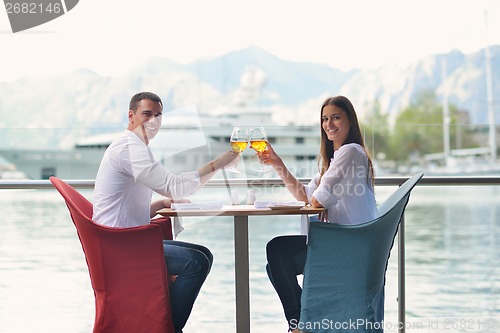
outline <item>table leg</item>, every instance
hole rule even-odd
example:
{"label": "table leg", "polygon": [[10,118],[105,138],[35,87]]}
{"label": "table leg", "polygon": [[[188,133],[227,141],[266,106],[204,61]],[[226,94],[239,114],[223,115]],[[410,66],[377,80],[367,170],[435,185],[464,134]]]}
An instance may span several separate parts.
{"label": "table leg", "polygon": [[235,287],[236,309],[236,333],[250,333],[250,311],[249,288],[249,259],[248,236],[248,216],[234,216],[234,238],[235,260]]}

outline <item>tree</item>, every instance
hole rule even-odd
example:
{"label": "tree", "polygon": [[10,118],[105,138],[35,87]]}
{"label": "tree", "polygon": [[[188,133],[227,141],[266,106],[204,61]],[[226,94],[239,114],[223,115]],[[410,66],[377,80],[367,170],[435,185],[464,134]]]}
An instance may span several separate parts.
{"label": "tree", "polygon": [[[391,148],[389,158],[399,161],[407,161],[411,157],[421,157],[424,155],[434,153],[442,153],[444,149],[443,138],[443,109],[441,103],[437,98],[435,92],[430,90],[424,90],[416,95],[415,100],[397,116],[394,129],[391,138]],[[468,133],[463,133],[460,126],[457,126],[457,107],[450,104],[450,136],[451,147],[459,148],[476,146]],[[460,136],[459,141],[457,141],[457,132]],[[457,142],[459,143],[461,147],[456,147]]]}
{"label": "tree", "polygon": [[388,114],[382,114],[379,101],[375,100],[372,105],[369,105],[365,108],[372,111],[362,122],[360,119],[360,126],[364,136],[366,146],[372,157],[376,158],[383,154],[385,157],[390,149],[390,139],[389,141],[390,130],[388,124]]}

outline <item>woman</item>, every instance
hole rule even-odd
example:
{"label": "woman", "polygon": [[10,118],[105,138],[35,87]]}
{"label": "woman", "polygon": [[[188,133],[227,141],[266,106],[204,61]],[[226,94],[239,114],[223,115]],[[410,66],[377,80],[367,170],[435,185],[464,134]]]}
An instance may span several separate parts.
{"label": "woman", "polygon": [[[314,207],[325,207],[325,212],[319,216],[320,221],[342,224],[359,224],[375,218],[377,212],[374,194],[374,176],[372,163],[365,147],[355,111],[351,102],[345,96],[337,96],[326,99],[321,108],[321,139],[319,159],[319,173],[314,176],[309,184],[305,186],[296,179],[288,170],[281,159],[270,146],[268,150],[259,155],[261,162],[272,166],[284,182],[287,188],[296,199],[310,204]],[[269,278],[280,298],[289,326],[289,331],[298,332],[298,324],[300,317],[300,302],[302,290],[297,281],[297,275],[303,274],[307,248],[305,234],[294,236],[280,236],[273,239],[267,244],[267,257],[268,263],[266,267]]]}

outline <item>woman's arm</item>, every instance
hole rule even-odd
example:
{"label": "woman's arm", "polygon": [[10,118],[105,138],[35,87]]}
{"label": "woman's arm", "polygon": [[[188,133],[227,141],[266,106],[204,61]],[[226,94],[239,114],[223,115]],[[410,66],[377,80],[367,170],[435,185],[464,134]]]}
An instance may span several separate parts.
{"label": "woman's arm", "polygon": [[335,154],[335,158],[328,169],[321,178],[321,182],[313,193],[314,198],[324,207],[327,208],[337,204],[338,200],[351,195],[355,192],[358,177],[364,177],[366,171],[364,163],[360,163],[360,159],[366,161],[366,154],[361,150],[357,144],[348,144],[341,147]]}
{"label": "woman's arm", "polygon": [[318,202],[314,196],[312,196],[311,201],[311,206],[315,208],[319,208],[324,206],[319,202],[319,200]]}
{"label": "woman's arm", "polygon": [[271,165],[276,172],[283,181],[287,189],[297,200],[302,201],[308,203],[308,199],[306,193],[304,185],[295,178],[290,172],[282,160],[277,154],[268,142],[268,147],[265,151],[261,153],[257,153],[259,160],[263,163],[267,165]]}

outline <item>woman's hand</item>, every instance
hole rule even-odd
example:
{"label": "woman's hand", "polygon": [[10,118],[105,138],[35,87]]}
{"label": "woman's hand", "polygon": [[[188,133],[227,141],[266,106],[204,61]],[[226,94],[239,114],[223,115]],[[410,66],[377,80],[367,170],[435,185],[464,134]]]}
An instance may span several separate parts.
{"label": "woman's hand", "polygon": [[258,156],[259,160],[262,164],[271,165],[269,166],[275,167],[283,164],[282,160],[281,159],[276,153],[272,147],[270,143],[269,144],[268,142],[267,149],[262,152],[255,154]]}
{"label": "woman's hand", "polygon": [[311,201],[311,206],[315,208],[320,208],[324,206],[319,202],[319,200],[318,202],[314,196],[312,196]]}
{"label": "woman's hand", "polygon": [[328,219],[328,210],[324,210],[324,211],[318,214],[318,219],[322,222],[329,222]]}
{"label": "woman's hand", "polygon": [[[326,208],[324,211],[318,214],[318,217],[320,221],[324,222],[328,222],[328,211]],[[315,208],[320,208],[324,206],[320,203],[320,202],[316,200],[314,196],[311,199],[311,206]]]}

